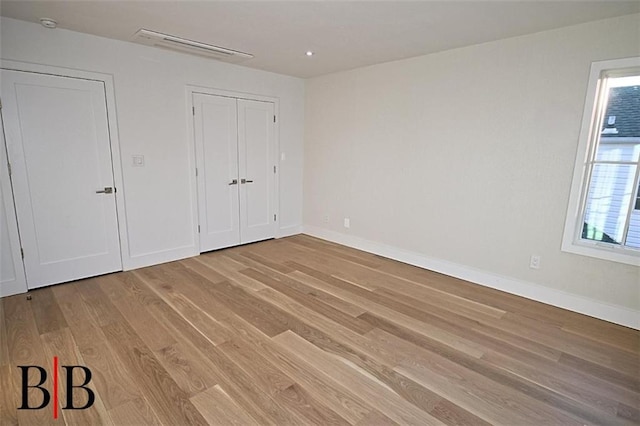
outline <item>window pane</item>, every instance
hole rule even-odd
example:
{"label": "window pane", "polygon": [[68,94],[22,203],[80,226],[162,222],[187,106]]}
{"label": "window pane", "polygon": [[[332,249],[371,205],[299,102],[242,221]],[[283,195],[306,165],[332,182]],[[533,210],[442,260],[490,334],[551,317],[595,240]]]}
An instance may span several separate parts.
{"label": "window pane", "polygon": [[631,215],[629,229],[625,246],[636,248],[640,248],[640,210],[634,210]]}
{"label": "window pane", "polygon": [[624,143],[617,142],[612,138],[606,138],[602,137],[596,155],[596,161],[606,161],[629,162],[637,162],[640,156],[640,136],[635,143],[624,142]]}
{"label": "window pane", "polygon": [[602,119],[602,125],[600,135],[600,139],[596,156],[596,161],[626,161],[637,162],[640,155],[640,76],[613,78],[608,82],[609,88],[606,94],[607,99],[606,106]]}
{"label": "window pane", "polygon": [[584,239],[620,244],[624,243],[624,230],[631,198],[635,193],[634,184],[636,165],[600,164],[594,164],[586,205],[582,237]]}
{"label": "window pane", "polygon": [[634,209],[631,214],[630,221],[629,229],[625,246],[640,248],[640,184],[636,191],[636,198],[635,202]]}

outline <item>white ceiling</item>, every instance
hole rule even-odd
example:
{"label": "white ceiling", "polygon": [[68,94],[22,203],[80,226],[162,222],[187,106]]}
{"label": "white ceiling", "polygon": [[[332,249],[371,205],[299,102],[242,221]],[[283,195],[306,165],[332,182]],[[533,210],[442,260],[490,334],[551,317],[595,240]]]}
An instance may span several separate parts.
{"label": "white ceiling", "polygon": [[[254,58],[241,65],[304,78],[510,37],[611,17],[640,12],[640,1],[481,1],[222,1],[20,1],[0,0],[0,15],[37,23],[42,16],[56,20],[61,28],[128,41],[138,29],[144,28],[254,54]],[[304,55],[308,49],[316,54],[310,58]]]}

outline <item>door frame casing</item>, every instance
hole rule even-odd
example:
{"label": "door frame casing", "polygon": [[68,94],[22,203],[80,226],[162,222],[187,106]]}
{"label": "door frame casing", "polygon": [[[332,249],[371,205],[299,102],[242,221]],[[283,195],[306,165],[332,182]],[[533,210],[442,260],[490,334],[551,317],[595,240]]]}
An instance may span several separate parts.
{"label": "door frame casing", "polygon": [[[118,231],[120,246],[120,254],[123,270],[133,269],[129,250],[125,204],[125,192],[121,158],[120,144],[117,120],[114,83],[112,75],[90,71],[46,65],[0,59],[0,69],[73,78],[97,81],[104,84],[105,97],[107,114],[107,123],[109,134],[111,157],[114,185],[117,190],[115,194]],[[4,163],[1,167],[8,167]],[[26,287],[23,292],[27,291]]]}
{"label": "door frame casing", "polygon": [[8,158],[4,133],[4,129],[0,129],[0,190],[4,202],[0,207],[2,211],[6,216],[5,220],[8,228],[8,236],[10,254],[13,265],[15,277],[13,281],[0,281],[0,297],[27,292],[26,276],[24,263],[21,257],[21,247],[14,199],[13,188],[8,168]]}
{"label": "door frame casing", "polygon": [[[194,226],[194,239],[197,243],[198,253],[200,250],[200,235],[198,231],[199,218],[197,177],[195,172],[198,162],[197,160],[193,108],[194,108],[193,95],[197,93],[202,94],[240,99],[274,103],[274,115],[279,118],[279,98],[275,97],[206,87],[194,85],[187,85],[185,91],[187,126],[190,165],[190,182],[192,205],[191,207]],[[280,227],[280,171],[281,167],[280,162],[280,149],[279,126],[280,119],[277,119],[274,125],[274,146],[272,162],[276,167],[276,172],[274,178],[274,187],[272,199],[272,203],[276,217],[274,238],[280,238],[281,234]]]}

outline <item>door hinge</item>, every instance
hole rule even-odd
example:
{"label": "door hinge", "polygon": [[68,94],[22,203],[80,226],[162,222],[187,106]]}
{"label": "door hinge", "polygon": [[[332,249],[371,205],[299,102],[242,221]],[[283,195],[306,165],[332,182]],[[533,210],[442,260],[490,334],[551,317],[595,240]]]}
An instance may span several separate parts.
{"label": "door hinge", "polygon": [[0,109],[2,109],[2,102],[0,97]]}
{"label": "door hinge", "polygon": [[24,252],[23,248],[20,249],[21,253],[21,258],[24,259]]}
{"label": "door hinge", "polygon": [[276,115],[274,115],[273,118],[273,122],[276,123]]}
{"label": "door hinge", "polygon": [[11,177],[12,175],[12,171],[11,164],[9,163],[7,163],[9,176]]}
{"label": "door hinge", "polygon": [[195,106],[192,106],[192,115],[195,115]]}
{"label": "door hinge", "polygon": [[200,225],[198,225],[198,233],[200,233],[201,232]]}
{"label": "door hinge", "polygon": [[273,172],[276,173],[276,167],[274,164],[273,168]]}
{"label": "door hinge", "polygon": [[198,176],[198,168],[195,168],[195,175]]}
{"label": "door hinge", "polygon": [[277,217],[277,216],[275,213],[274,215],[273,218],[274,216],[274,221],[276,221]]}

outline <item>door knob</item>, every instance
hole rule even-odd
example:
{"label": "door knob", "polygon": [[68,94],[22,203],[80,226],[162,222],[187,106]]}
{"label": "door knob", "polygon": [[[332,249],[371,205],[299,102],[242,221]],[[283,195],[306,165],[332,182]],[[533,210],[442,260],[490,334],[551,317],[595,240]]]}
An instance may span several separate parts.
{"label": "door knob", "polygon": [[230,185],[235,185],[239,182],[238,181],[237,179],[233,179],[230,183],[227,184]]}
{"label": "door knob", "polygon": [[110,194],[114,192],[114,188],[110,187],[106,187],[102,190],[99,190],[95,192],[99,194],[105,193],[103,194]]}

